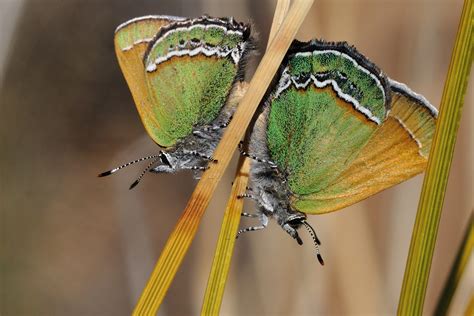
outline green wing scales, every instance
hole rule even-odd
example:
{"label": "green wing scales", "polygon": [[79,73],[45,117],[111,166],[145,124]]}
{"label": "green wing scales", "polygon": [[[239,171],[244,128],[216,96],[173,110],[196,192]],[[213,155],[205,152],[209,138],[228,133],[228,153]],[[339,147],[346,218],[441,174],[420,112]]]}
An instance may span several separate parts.
{"label": "green wing scales", "polygon": [[117,30],[115,38],[117,56],[134,98],[138,111],[148,133],[157,144],[163,147],[172,147],[181,139],[189,135],[195,127],[211,123],[217,116],[227,101],[235,83],[243,78],[243,66],[247,52],[251,49],[250,32],[249,26],[235,21],[231,18],[212,18],[206,16],[194,19],[186,19],[174,17],[160,16],[138,18],[123,24]]}
{"label": "green wing scales", "polygon": [[391,103],[392,108],[386,120],[360,152],[355,160],[351,162],[341,174],[320,191],[305,195],[294,196],[293,206],[300,211],[311,214],[320,214],[334,211],[348,206],[408,179],[424,171],[426,167],[436,124],[437,111],[425,98],[416,94],[403,84],[390,80],[390,84],[392,99]]}
{"label": "green wing scales", "polygon": [[242,79],[242,60],[248,48],[249,35],[247,26],[230,21],[204,17],[200,19],[174,23],[162,29],[151,44],[144,58],[147,73],[146,78],[147,91],[154,105],[152,114],[159,123],[160,128],[155,131],[155,136],[157,143],[163,146],[172,146],[179,140],[190,134],[194,127],[211,123],[217,116],[227,100],[235,82]]}
{"label": "green wing scales", "polygon": [[287,178],[292,208],[308,214],[326,213],[348,206],[380,191],[410,178],[425,169],[436,121],[437,111],[421,96],[413,92],[406,86],[385,77],[381,71],[353,48],[344,43],[329,43],[314,41],[307,43],[294,43],[281,70],[280,80],[268,102],[269,108],[267,120],[267,143],[270,157]]}
{"label": "green wing scales", "polygon": [[379,76],[380,71],[345,44],[331,44],[314,41],[307,44],[295,43],[290,50],[276,91],[270,101],[270,110],[267,127],[267,140],[270,156],[287,175],[290,189],[295,195],[304,195],[320,191],[341,174],[355,158],[384,120],[388,110],[386,106],[386,83],[383,77]]}

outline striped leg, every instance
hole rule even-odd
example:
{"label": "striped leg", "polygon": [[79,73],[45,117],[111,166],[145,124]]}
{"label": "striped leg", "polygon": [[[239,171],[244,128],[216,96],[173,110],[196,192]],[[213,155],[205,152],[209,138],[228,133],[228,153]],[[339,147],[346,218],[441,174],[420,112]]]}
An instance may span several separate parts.
{"label": "striped leg", "polygon": [[227,122],[217,125],[211,125],[202,127],[202,130],[193,131],[193,135],[206,139],[213,139],[213,137],[207,133],[210,132],[217,131],[219,130],[227,127],[232,119],[232,115]]}
{"label": "striped leg", "polygon": [[241,214],[242,217],[257,218],[258,218],[258,215],[256,214],[254,214],[243,212]]}
{"label": "striped leg", "polygon": [[259,201],[256,196],[255,196],[251,194],[245,193],[243,194],[237,195],[238,200],[239,199],[248,198],[253,200],[259,202]]}
{"label": "striped leg", "polygon": [[185,166],[183,167],[182,168],[182,169],[193,170],[199,170],[204,171],[210,168],[207,166]]}
{"label": "striped leg", "polygon": [[225,122],[219,125],[215,125],[209,126],[204,127],[204,130],[207,131],[214,131],[225,128],[229,125],[233,117],[231,116],[230,116],[227,122]]}
{"label": "striped leg", "polygon": [[200,153],[196,151],[183,151],[187,154],[193,155],[204,159],[207,160],[211,161],[215,163],[218,161],[211,156],[210,156]]}
{"label": "striped leg", "polygon": [[262,214],[261,215],[257,217],[260,217],[261,225],[257,226],[248,227],[243,229],[240,229],[237,234],[236,239],[240,236],[240,234],[247,232],[261,230],[267,227],[268,223],[268,218],[266,215]]}
{"label": "striped leg", "polygon": [[259,225],[261,226],[255,226],[249,227],[239,230],[237,234],[236,239],[239,238],[240,234],[247,232],[261,230],[267,227],[263,225]]}
{"label": "striped leg", "polygon": [[249,158],[256,161],[270,165],[271,168],[277,168],[277,166],[274,162],[260,158],[256,156],[250,154],[243,150],[242,141],[239,145],[239,150],[241,155]]}
{"label": "striped leg", "polygon": [[249,198],[250,199],[257,203],[256,204],[265,208],[268,208],[268,204],[267,206],[262,199],[257,196],[254,195],[249,193],[243,193],[245,194],[237,195],[237,199]]}

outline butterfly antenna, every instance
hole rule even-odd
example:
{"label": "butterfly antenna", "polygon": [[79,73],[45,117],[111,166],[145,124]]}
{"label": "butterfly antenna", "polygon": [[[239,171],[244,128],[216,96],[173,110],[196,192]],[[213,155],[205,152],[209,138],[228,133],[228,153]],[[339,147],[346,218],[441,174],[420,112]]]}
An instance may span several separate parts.
{"label": "butterfly antenna", "polygon": [[318,260],[321,265],[324,265],[324,261],[320,253],[319,249],[319,245],[321,245],[321,244],[317,236],[315,231],[311,225],[305,221],[302,222],[304,226],[310,234],[312,237],[315,245],[317,258]]}
{"label": "butterfly antenna", "polygon": [[124,168],[136,163],[141,162],[146,160],[156,158],[161,156],[159,155],[152,155],[150,156],[149,156],[141,158],[135,160],[122,165],[110,170],[99,174],[98,177],[103,177],[108,176]]}
{"label": "butterfly antenna", "polygon": [[160,158],[160,156],[159,156],[151,162],[142,172],[139,176],[132,184],[129,188],[130,190],[134,188],[141,180],[146,173],[151,170],[153,166]]}

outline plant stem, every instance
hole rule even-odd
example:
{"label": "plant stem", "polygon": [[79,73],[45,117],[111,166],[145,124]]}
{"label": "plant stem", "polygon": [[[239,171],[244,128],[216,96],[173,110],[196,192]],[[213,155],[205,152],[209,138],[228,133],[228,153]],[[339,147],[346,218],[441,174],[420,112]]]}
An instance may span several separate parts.
{"label": "plant stem", "polygon": [[265,93],[295,35],[315,0],[294,0],[288,14],[266,53],[263,57],[251,81],[248,89],[235,113],[233,118],[215,151],[214,156],[220,163],[210,165],[210,169],[206,170],[197,185],[175,228],[167,241],[149,280],[134,310],[133,315],[152,315],[156,314],[173,279],[194,237],[201,219],[220,180],[248,126],[256,109]]}
{"label": "plant stem", "polygon": [[440,107],[440,111],[421,194],[408,257],[398,309],[398,315],[422,315],[424,301],[437,234],[439,222],[445,194],[458,129],[473,56],[473,39],[472,35],[473,27],[473,11],[472,0],[465,0],[456,39],[446,80]]}
{"label": "plant stem", "polygon": [[249,165],[250,163],[249,159],[240,159],[238,169],[234,181],[225,212],[211,269],[201,311],[201,315],[218,315],[220,310],[231,261],[242,210],[243,206],[243,199],[238,199],[237,196],[245,192],[248,180]]}
{"label": "plant stem", "polygon": [[[223,220],[209,277],[201,312],[201,315],[218,315],[221,307],[222,301],[235,243],[235,239],[239,225],[243,206],[243,200],[236,197],[245,192],[248,181],[248,176],[250,169],[250,160],[244,156],[240,156],[239,162],[231,193],[227,205]],[[278,0],[275,11],[272,25],[268,42],[269,46],[282,23],[290,5],[290,0]]]}
{"label": "plant stem", "polygon": [[442,293],[440,297],[434,314],[438,316],[446,315],[457,287],[465,270],[467,264],[474,248],[474,216],[472,213],[470,219],[466,228],[462,242],[458,250],[457,255],[450,272]]}

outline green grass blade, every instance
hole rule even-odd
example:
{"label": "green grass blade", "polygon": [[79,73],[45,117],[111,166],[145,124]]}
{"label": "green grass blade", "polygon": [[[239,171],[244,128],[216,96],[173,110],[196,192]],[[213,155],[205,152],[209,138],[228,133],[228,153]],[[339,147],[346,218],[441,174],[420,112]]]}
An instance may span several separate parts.
{"label": "green grass blade", "polygon": [[441,294],[434,314],[438,316],[446,315],[458,284],[462,277],[470,257],[474,248],[474,216],[472,213],[469,222],[466,228],[464,236],[461,244],[458,250],[456,258],[449,275],[443,290]]}
{"label": "green grass blade", "polygon": [[201,315],[218,315],[220,310],[234,247],[236,239],[235,237],[239,226],[243,204],[243,199],[238,199],[237,196],[245,192],[248,180],[248,174],[250,167],[250,163],[249,159],[243,157],[240,161],[227,206],[225,212],[221,229],[211,270],[209,277],[201,312]]}
{"label": "green grass blade", "polygon": [[440,107],[440,111],[435,134],[418,207],[403,283],[398,309],[398,315],[422,315],[424,301],[437,234],[439,221],[443,204],[458,129],[473,56],[473,9],[472,0],[465,0],[457,35],[446,80]]}

